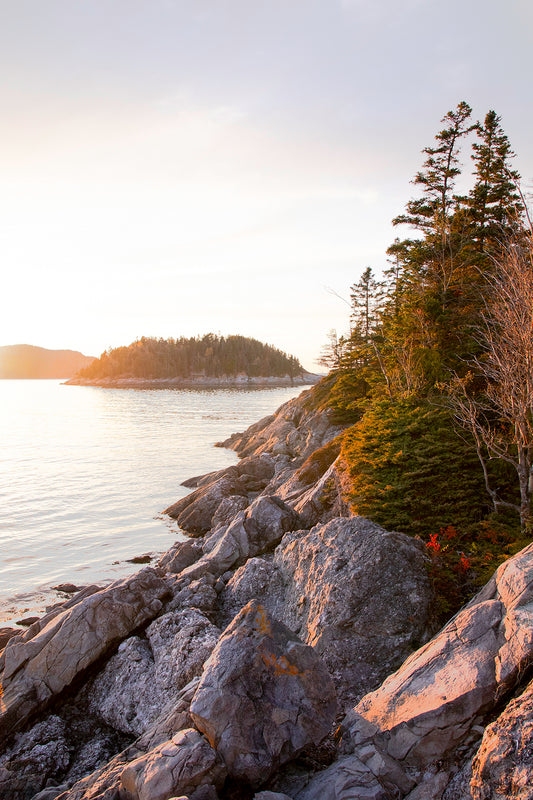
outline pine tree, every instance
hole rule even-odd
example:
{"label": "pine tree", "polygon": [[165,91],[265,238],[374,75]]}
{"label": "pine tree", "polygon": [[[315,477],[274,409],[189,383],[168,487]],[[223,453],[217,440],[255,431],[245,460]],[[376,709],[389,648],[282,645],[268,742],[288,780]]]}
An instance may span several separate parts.
{"label": "pine tree", "polygon": [[461,346],[460,328],[462,324],[464,271],[462,261],[457,257],[464,249],[465,228],[461,212],[461,198],[454,194],[455,182],[460,173],[459,153],[461,141],[474,128],[469,123],[472,108],[464,101],[442,119],[446,126],[436,134],[436,145],[422,150],[427,156],[422,168],[413,179],[413,184],[423,187],[423,197],[407,202],[406,213],[395,218],[393,224],[409,224],[423,235],[418,239],[396,240],[387,253],[402,261],[403,271],[402,325],[404,342],[409,342],[409,363],[424,371],[429,385],[441,380],[449,368],[455,365],[455,354]]}
{"label": "pine tree", "polygon": [[480,140],[472,144],[476,181],[466,201],[468,209],[469,236],[477,253],[493,255],[501,249],[501,244],[523,228],[523,205],[517,187],[520,181],[520,174],[511,168],[510,163],[515,154],[512,150],[507,136],[501,126],[501,118],[492,110],[487,113],[483,125],[478,122],[476,129]]}
{"label": "pine tree", "polygon": [[384,295],[384,288],[383,283],[376,281],[371,267],[366,267],[359,281],[351,286],[351,325],[352,331],[357,331],[364,341],[369,341],[378,324],[380,310]]}
{"label": "pine tree", "polygon": [[461,172],[458,155],[460,139],[474,128],[467,125],[472,110],[466,102],[461,101],[455,110],[449,111],[442,120],[447,126],[435,135],[437,146],[424,148],[422,152],[426,153],[428,157],[412,182],[423,187],[423,197],[409,201],[406,207],[407,214],[400,215],[393,220],[393,224],[407,224],[421,231],[426,235],[436,236],[444,247],[449,234],[450,219],[453,209],[455,180]]}

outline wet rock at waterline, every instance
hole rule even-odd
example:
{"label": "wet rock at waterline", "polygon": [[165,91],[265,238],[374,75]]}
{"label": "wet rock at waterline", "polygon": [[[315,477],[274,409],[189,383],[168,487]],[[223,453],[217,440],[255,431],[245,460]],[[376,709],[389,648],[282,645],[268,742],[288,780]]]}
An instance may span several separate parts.
{"label": "wet rock at waterline", "polygon": [[31,714],[72,683],[76,676],[141,624],[155,617],[162,609],[161,598],[168,594],[168,586],[152,568],[146,568],[132,577],[115,583],[109,587],[88,597],[73,607],[60,612],[43,628],[33,635],[31,627],[23,637],[15,637],[8,642],[0,658],[0,674],[2,689],[2,702],[0,706],[0,734],[5,737],[22,726]]}

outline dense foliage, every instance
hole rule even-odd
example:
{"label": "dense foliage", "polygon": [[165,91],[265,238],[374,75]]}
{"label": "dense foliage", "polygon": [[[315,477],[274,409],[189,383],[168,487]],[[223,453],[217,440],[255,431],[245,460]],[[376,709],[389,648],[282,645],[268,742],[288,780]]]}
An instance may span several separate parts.
{"label": "dense foliage", "polygon": [[78,376],[87,379],[130,377],[149,379],[205,376],[214,378],[244,374],[250,377],[277,377],[301,375],[304,371],[297,359],[254,339],[236,335],[225,337],[208,334],[201,337],[170,339],[141,338],[128,346],[114,348],[105,352],[91,364],[79,372]]}
{"label": "dense foliage", "polygon": [[[471,108],[463,101],[443,118],[444,128],[435,136],[435,145],[424,148],[425,161],[412,182],[421,190],[392,223],[411,228],[412,237],[395,241],[388,250],[389,265],[380,281],[368,267],[351,289],[351,334],[339,338],[332,333],[322,361],[332,368],[324,394],[339,421],[353,423],[345,434],[342,453],[350,484],[349,499],[353,511],[374,519],[387,527],[421,536],[427,543],[436,582],[459,601],[469,586],[486,577],[487,566],[493,567],[530,533],[533,475],[533,269],[531,233],[516,171],[511,169],[512,150],[495,111],[489,111],[483,122],[471,123]],[[461,147],[470,141],[473,186],[465,196],[454,193],[461,170]],[[501,296],[507,297],[507,310],[502,310]]]}

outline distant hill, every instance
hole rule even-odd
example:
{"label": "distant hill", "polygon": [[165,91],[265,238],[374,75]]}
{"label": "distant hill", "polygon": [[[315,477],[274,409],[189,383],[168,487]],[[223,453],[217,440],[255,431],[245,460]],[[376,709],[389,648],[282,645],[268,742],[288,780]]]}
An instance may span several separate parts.
{"label": "distant hill", "polygon": [[51,350],[31,345],[21,344],[0,347],[0,379],[64,379],[72,377],[76,372],[90,364],[94,359],[76,351],[68,350]]}
{"label": "distant hill", "polygon": [[201,337],[173,339],[157,339],[144,337],[127,346],[112,349],[105,352],[88,366],[79,370],[77,378],[87,381],[122,378],[152,379],[195,378],[220,378],[243,375],[250,378],[263,377],[301,376],[305,371],[297,358],[286,354],[272,346],[251,338],[235,335],[224,337],[213,334],[207,334]]}

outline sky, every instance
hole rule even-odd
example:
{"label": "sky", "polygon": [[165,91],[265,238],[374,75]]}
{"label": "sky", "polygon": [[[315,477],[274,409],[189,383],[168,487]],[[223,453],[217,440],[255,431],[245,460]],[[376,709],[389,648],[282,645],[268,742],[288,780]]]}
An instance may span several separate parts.
{"label": "sky", "polygon": [[313,372],[330,330],[348,331],[350,287],[368,265],[378,273],[387,266],[386,250],[396,236],[410,233],[390,224],[416,191],[410,181],[423,163],[422,149],[433,144],[442,117],[464,99],[473,107],[473,119],[483,119],[488,109],[495,109],[517,155],[514,162],[527,192],[533,185],[533,107],[530,76],[533,45],[533,3],[525,0],[391,0],[15,0],[0,0],[0,270],[0,345],[23,343],[96,355],[144,336],[175,337],[212,333],[250,335],[296,356]]}

